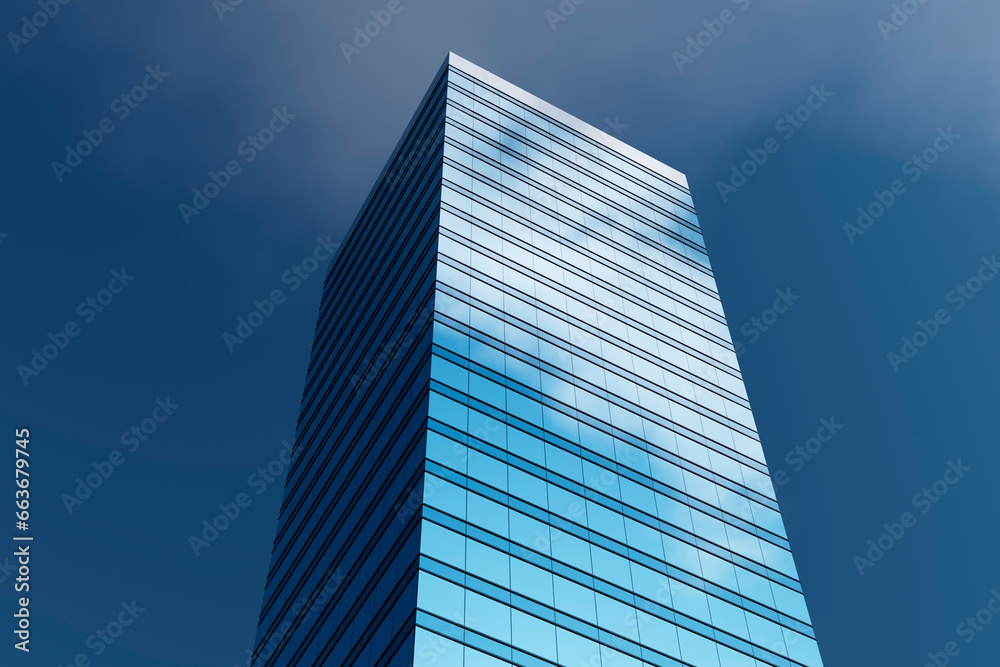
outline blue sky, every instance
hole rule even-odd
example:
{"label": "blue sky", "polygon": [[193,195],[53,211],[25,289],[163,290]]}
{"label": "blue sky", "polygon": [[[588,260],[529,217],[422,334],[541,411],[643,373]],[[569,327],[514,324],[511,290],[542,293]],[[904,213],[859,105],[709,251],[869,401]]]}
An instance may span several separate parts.
{"label": "blue sky", "polygon": [[[1000,247],[997,4],[982,2],[810,2],[745,0],[671,4],[628,0],[544,1],[402,0],[381,32],[356,52],[340,45],[391,3],[188,0],[159,4],[41,0],[52,15],[25,29],[40,8],[37,0],[12,0],[1,8],[5,213],[0,220],[3,427],[12,450],[14,428],[30,427],[32,464],[32,654],[9,664],[69,665],[80,653],[97,665],[242,665],[253,637],[281,495],[279,456],[295,425],[329,245],[339,242],[448,51],[452,51],[687,174],[769,462],[787,477],[776,488],[826,665],[922,665],[953,642],[950,665],[986,665],[1000,652],[1000,623],[969,622],[1000,588],[996,516],[999,282],[990,274]],[[249,501],[227,529],[195,555],[188,538],[243,493]],[[117,449],[121,464],[69,513],[64,498]],[[227,345],[223,336],[279,289],[272,311],[243,343]],[[134,621],[110,644],[95,634],[123,614]],[[11,580],[0,556],[3,605],[13,613]],[[52,342],[35,375],[17,371]],[[77,161],[65,148],[83,141],[97,144]],[[843,426],[817,448],[822,421]],[[866,553],[880,540],[889,548],[876,559]],[[784,313],[769,312],[782,292]]]}

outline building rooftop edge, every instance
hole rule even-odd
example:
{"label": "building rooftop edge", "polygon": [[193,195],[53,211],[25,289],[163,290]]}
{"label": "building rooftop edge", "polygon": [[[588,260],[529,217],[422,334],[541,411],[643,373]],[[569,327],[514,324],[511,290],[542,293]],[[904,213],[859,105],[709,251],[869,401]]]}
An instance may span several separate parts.
{"label": "building rooftop edge", "polygon": [[671,167],[564,111],[450,51],[445,63],[485,82],[513,98],[529,106],[597,142],[633,160],[689,190],[686,175]]}

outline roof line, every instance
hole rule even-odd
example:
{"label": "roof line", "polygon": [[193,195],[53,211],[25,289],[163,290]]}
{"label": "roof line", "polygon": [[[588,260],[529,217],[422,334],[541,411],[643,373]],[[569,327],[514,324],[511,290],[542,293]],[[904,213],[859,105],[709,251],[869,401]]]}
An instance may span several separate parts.
{"label": "roof line", "polygon": [[619,153],[662,176],[689,190],[688,183],[684,174],[566,112],[459,56],[453,52],[449,52],[446,62],[451,66],[483,81],[493,87],[612,150]]}

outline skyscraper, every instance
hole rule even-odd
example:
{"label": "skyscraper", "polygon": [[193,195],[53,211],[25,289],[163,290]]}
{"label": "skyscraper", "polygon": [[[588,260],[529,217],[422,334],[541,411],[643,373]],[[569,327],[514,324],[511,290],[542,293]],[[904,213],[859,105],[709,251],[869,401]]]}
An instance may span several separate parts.
{"label": "skyscraper", "polygon": [[452,54],[443,65],[334,259],[325,288],[258,631],[254,665],[629,667],[690,665],[696,667],[821,666],[821,661],[684,175]]}

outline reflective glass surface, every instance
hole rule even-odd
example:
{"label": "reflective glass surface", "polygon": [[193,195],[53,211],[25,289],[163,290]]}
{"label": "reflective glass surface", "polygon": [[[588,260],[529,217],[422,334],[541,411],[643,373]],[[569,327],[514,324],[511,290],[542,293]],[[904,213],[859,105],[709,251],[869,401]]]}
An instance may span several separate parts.
{"label": "reflective glass surface", "polygon": [[469,68],[451,67],[448,80],[420,560],[415,665],[722,666],[800,665],[819,667],[821,663],[705,249],[686,188],[545,114]]}
{"label": "reflective glass surface", "polygon": [[441,70],[346,238],[327,279],[257,636],[256,665],[623,667],[821,667],[821,661],[699,227],[683,176],[453,55]]}

